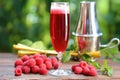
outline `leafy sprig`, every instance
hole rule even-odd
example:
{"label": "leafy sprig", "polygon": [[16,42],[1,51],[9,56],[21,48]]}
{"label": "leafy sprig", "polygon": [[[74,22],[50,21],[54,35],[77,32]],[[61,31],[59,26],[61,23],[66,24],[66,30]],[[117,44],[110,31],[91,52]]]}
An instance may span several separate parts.
{"label": "leafy sprig", "polygon": [[62,62],[64,63],[68,62],[71,58],[71,55],[69,51],[66,51],[63,55]]}
{"label": "leafy sprig", "polygon": [[[100,50],[103,57],[107,58],[111,58],[112,60],[113,57],[116,58],[119,52],[118,46],[115,45],[117,44],[111,44],[111,45],[107,47]],[[111,47],[114,46],[116,47]]]}

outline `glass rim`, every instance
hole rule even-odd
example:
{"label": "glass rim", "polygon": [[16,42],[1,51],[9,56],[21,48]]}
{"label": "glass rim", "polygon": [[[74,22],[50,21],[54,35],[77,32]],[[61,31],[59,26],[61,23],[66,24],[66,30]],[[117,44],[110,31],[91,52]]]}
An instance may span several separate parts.
{"label": "glass rim", "polygon": [[79,2],[84,4],[85,3],[97,3],[94,1],[81,1]]}
{"label": "glass rim", "polygon": [[69,2],[51,2],[51,4],[69,4]]}

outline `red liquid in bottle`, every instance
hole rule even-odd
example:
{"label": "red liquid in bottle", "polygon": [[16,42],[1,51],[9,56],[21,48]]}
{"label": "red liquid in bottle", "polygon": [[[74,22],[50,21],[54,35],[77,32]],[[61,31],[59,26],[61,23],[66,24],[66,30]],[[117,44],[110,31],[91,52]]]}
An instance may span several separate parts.
{"label": "red liquid in bottle", "polygon": [[52,41],[53,46],[56,51],[59,52],[64,52],[66,49],[69,37],[70,25],[69,13],[65,13],[65,11],[61,10],[57,9],[59,10],[55,9],[52,9],[54,10],[51,10],[50,15],[50,33]]}

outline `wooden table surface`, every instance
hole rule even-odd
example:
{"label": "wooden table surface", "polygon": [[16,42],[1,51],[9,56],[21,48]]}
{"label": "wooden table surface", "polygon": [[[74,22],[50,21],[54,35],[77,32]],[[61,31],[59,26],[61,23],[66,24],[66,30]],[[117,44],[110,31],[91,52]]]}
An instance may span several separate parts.
{"label": "wooden table surface", "polygon": [[[120,63],[117,63],[110,60],[108,60],[108,64],[113,68],[113,75],[110,77],[103,75],[99,72],[97,76],[94,77],[81,75],[77,75],[73,73],[70,74],[70,75],[62,77],[58,77],[52,76],[48,74],[47,75],[31,74],[23,74],[20,76],[14,76],[14,62],[17,58],[17,55],[8,53],[0,53],[0,80],[27,80],[31,79],[44,80],[48,79],[51,80],[71,80],[75,79],[80,80],[103,80],[101,79],[106,80],[120,80]],[[71,61],[65,64],[63,64],[63,68],[66,69],[71,69],[71,67],[74,63],[75,64],[79,62],[75,62]],[[98,60],[101,64],[103,60],[101,59]]]}

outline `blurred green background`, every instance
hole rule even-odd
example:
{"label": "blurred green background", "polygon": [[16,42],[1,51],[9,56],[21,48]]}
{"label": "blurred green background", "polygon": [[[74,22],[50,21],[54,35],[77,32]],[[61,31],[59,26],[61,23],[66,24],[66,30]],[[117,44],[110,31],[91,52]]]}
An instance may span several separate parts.
{"label": "blurred green background", "polygon": [[[70,38],[73,39],[74,39],[74,35],[73,37],[72,33],[75,29],[79,16],[79,6],[80,6],[79,2],[84,0],[0,0],[0,52],[12,52],[12,45],[17,43],[23,39],[29,39],[33,41],[37,41],[39,40],[43,41],[43,42],[47,48],[51,48],[52,47],[51,42],[49,31],[49,19],[50,3],[53,1],[68,1],[70,2],[71,22],[71,29]],[[106,43],[114,37],[116,37],[120,38],[120,27],[119,29],[120,23],[120,0],[93,0],[91,1],[96,1],[97,7],[96,5],[97,11],[97,15],[99,26],[100,29],[103,34],[102,38],[101,36],[101,41],[103,44]]]}

